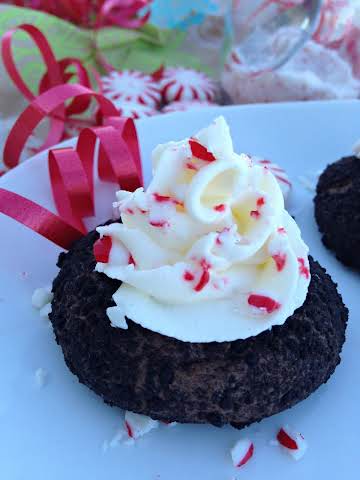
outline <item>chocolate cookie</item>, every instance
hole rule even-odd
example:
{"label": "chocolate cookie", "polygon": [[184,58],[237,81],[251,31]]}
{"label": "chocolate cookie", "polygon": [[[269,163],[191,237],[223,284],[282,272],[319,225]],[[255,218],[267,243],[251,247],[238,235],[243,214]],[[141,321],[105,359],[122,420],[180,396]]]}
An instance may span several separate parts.
{"label": "chocolate cookie", "polygon": [[60,271],[53,284],[54,297],[50,317],[58,343],[62,348],[67,367],[87,386],[102,397],[106,403],[166,421],[209,423],[218,426],[229,423],[240,428],[291,407],[308,396],[323,383],[327,381],[340,361],[340,353],[344,342],[348,312],[332,280],[318,263],[311,259],[312,280],[306,302],[283,326],[278,326],[255,337],[231,342],[193,343],[184,342],[152,332],[128,319],[128,330],[111,327],[105,308],[113,305],[112,296],[121,283],[94,271],[95,261],[92,249],[99,234],[92,232],[76,243],[67,254],[61,254],[58,263]]}
{"label": "chocolate cookie", "polygon": [[360,159],[354,156],[348,156],[328,166],[319,178],[315,200],[315,215],[319,228],[323,235],[322,240],[325,246],[335,252],[338,259],[347,265],[360,270],[360,258],[359,254],[360,248]]}

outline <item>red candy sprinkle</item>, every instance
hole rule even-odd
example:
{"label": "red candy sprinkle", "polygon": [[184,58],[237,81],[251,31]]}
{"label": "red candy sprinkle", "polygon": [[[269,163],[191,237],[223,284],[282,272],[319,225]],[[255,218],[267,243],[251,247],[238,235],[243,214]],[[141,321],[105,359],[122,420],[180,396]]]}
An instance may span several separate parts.
{"label": "red candy sprinkle", "polygon": [[136,266],[136,263],[132,255],[130,253],[129,255],[128,264],[134,264],[132,265]]}
{"label": "red candy sprinkle", "polygon": [[295,440],[288,435],[282,427],[277,434],[277,439],[282,446],[288,449],[293,450],[297,450],[298,446]]}
{"label": "red candy sprinkle", "polygon": [[277,229],[278,233],[282,234],[286,234],[287,233],[284,227],[280,227]]}
{"label": "red candy sprinkle", "polygon": [[253,455],[254,451],[254,445],[252,442],[247,452],[243,458],[243,459],[235,466],[240,467],[246,464],[250,459]]}
{"label": "red candy sprinkle", "polygon": [[125,420],[125,425],[128,435],[130,438],[134,438],[134,434],[130,424],[126,421]]}
{"label": "red candy sprinkle", "polygon": [[189,143],[191,150],[192,155],[197,158],[208,162],[211,162],[216,160],[215,156],[196,140],[195,139],[191,139],[190,138]]}
{"label": "red candy sprinkle", "polygon": [[299,265],[299,269],[300,275],[302,275],[307,279],[309,279],[310,275],[310,273],[309,269],[305,264],[305,259],[303,258],[298,258]]}
{"label": "red candy sprinkle", "polygon": [[265,201],[264,197],[259,197],[257,200],[257,207],[261,207],[265,205]]}
{"label": "red candy sprinkle", "polygon": [[260,212],[258,210],[254,210],[250,212],[250,216],[253,218],[258,219],[260,216]]}
{"label": "red candy sprinkle", "polygon": [[186,166],[188,169],[197,171],[198,169],[195,165],[189,162],[188,163],[187,161]]}
{"label": "red candy sprinkle", "polygon": [[224,212],[226,209],[226,205],[224,204],[221,204],[214,206],[214,210],[218,212]]}
{"label": "red candy sprinkle", "polygon": [[172,203],[176,205],[183,206],[184,206],[184,203],[176,199],[169,196],[161,195],[160,194],[155,192],[153,195],[154,199],[159,203],[171,202]]}
{"label": "red candy sprinkle", "polygon": [[254,294],[250,294],[248,298],[248,304],[252,306],[257,308],[266,310],[268,314],[272,313],[277,310],[281,307],[281,304],[269,297],[261,295]]}
{"label": "red candy sprinkle", "polygon": [[185,271],[183,277],[185,281],[193,281],[195,277],[194,276],[191,272],[187,271]]}
{"label": "red candy sprinkle", "polygon": [[200,263],[201,266],[203,270],[202,274],[198,283],[194,288],[195,292],[199,292],[206,286],[210,279],[210,275],[209,270],[211,266],[204,258]]}
{"label": "red candy sprinkle", "polygon": [[151,221],[149,222],[151,226],[159,228],[162,228],[166,226],[169,226],[169,224],[168,222],[164,220],[165,221]]}
{"label": "red candy sprinkle", "polygon": [[156,201],[160,203],[167,202],[171,201],[172,200],[170,196],[161,195],[158,193],[154,193],[153,196],[155,200]]}
{"label": "red candy sprinkle", "polygon": [[[259,209],[265,205],[265,201],[264,197],[259,197],[257,200],[256,205],[258,208]],[[261,215],[259,210],[253,210],[250,212],[250,216],[255,219],[258,219]]]}
{"label": "red candy sprinkle", "polygon": [[130,208],[127,208],[125,211],[125,213],[132,215],[134,215],[134,210]]}
{"label": "red candy sprinkle", "polygon": [[277,270],[280,272],[284,269],[286,262],[287,258],[286,254],[283,254],[279,253],[272,256],[272,257],[276,265]]}
{"label": "red candy sprinkle", "polygon": [[112,247],[112,241],[111,237],[108,236],[104,236],[103,238],[97,240],[93,246],[93,250],[94,256],[97,262],[106,263],[108,263],[109,259],[110,252]]}

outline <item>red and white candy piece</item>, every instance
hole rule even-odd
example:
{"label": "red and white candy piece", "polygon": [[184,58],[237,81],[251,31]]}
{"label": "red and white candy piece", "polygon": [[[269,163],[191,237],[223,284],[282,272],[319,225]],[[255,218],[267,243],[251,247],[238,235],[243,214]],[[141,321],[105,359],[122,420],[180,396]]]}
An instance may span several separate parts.
{"label": "red and white candy piece", "polygon": [[32,296],[32,306],[37,309],[40,310],[46,305],[51,302],[53,298],[52,289],[51,285],[35,289]]}
{"label": "red and white candy piece", "polygon": [[120,116],[135,119],[137,119],[156,115],[160,112],[154,108],[150,106],[135,102],[131,102],[120,100],[114,100],[113,102],[119,112]]}
{"label": "red and white candy piece", "polygon": [[286,171],[277,164],[272,162],[269,160],[256,157],[252,157],[252,160],[255,165],[259,165],[267,168],[275,177],[280,187],[283,194],[285,200],[287,199],[291,191],[292,185]]}
{"label": "red and white candy piece", "polygon": [[270,297],[264,295],[256,294],[250,294],[248,297],[248,305],[252,307],[254,311],[264,314],[271,314],[281,308],[281,304],[274,299]]}
{"label": "red and white candy piece", "polygon": [[207,101],[188,100],[190,101],[176,101],[169,104],[164,107],[161,111],[161,113],[169,113],[193,110],[209,107],[214,106],[215,104],[208,101]]}
{"label": "red and white candy piece", "polygon": [[131,70],[124,70],[122,71],[113,71],[107,76],[102,78],[102,94],[111,100],[120,100],[128,102],[138,103],[155,108],[160,104],[161,98],[160,90],[158,85],[151,76],[139,71]]}
{"label": "red and white candy piece", "polygon": [[216,85],[214,81],[204,73],[191,69],[180,67],[169,67],[164,70],[160,84],[163,99],[166,103],[178,101],[193,100],[213,102],[216,95]]}
{"label": "red and white candy piece", "polygon": [[292,456],[294,460],[298,460],[303,457],[307,449],[307,444],[304,438],[301,433],[296,432],[290,429],[288,424],[280,429],[277,435],[277,439],[279,443],[288,454]]}
{"label": "red and white candy piece", "polygon": [[147,416],[127,411],[125,413],[125,428],[127,432],[128,437],[134,440],[144,435],[149,432],[154,428],[158,428],[159,424],[158,420],[154,420]]}
{"label": "red and white candy piece", "polygon": [[103,236],[103,237],[97,240],[94,244],[93,249],[93,253],[95,258],[97,262],[102,263],[108,263],[109,261],[110,252],[112,247],[112,240],[110,236]]}
{"label": "red and white candy piece", "polygon": [[245,438],[236,442],[235,446],[231,450],[231,455],[234,467],[241,467],[249,461],[253,455],[254,451],[254,445],[249,439]]}

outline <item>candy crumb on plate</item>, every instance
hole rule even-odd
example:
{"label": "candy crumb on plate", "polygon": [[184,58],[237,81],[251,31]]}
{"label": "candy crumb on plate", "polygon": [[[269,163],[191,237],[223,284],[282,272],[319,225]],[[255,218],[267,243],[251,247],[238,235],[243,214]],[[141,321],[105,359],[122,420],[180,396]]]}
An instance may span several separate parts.
{"label": "candy crumb on plate", "polygon": [[280,445],[284,451],[290,455],[293,459],[297,461],[303,457],[307,449],[307,444],[302,434],[293,430],[287,425],[285,425],[278,431],[277,435],[277,439]]}
{"label": "candy crumb on plate", "polygon": [[254,452],[254,444],[249,439],[245,438],[237,441],[231,450],[231,455],[234,467],[241,467],[247,463],[251,458]]}
{"label": "candy crumb on plate", "polygon": [[125,428],[127,432],[128,437],[134,440],[144,435],[149,432],[154,428],[158,428],[159,424],[158,420],[154,420],[147,416],[127,411],[125,413]]}
{"label": "candy crumb on plate", "polygon": [[44,287],[43,287],[35,289],[35,290],[32,296],[32,306],[37,309],[40,310],[52,301],[53,295],[51,292],[51,286],[49,285]]}

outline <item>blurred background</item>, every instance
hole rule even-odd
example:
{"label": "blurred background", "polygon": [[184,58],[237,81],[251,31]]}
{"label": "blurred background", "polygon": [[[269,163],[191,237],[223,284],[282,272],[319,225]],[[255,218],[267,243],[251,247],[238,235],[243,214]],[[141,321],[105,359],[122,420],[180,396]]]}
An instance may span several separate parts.
{"label": "blurred background", "polygon": [[[61,68],[61,78],[58,83],[80,83],[102,93],[113,101],[121,115],[136,118],[206,107],[215,103],[232,104],[358,98],[360,93],[360,0],[121,0],[68,0],[64,2],[49,0],[19,0],[11,2],[0,1],[0,32],[3,47],[0,62],[0,143],[2,148],[15,121],[31,100],[56,84],[47,73],[46,49],[49,49]],[[91,108],[82,110],[75,119],[70,115],[65,120],[65,130],[56,141],[77,135],[82,126],[97,123],[96,111]],[[45,121],[35,132],[23,153],[25,159],[40,149],[48,127]],[[28,33],[22,31],[10,32],[22,24],[31,25],[40,31],[48,45],[36,45]],[[155,100],[149,93],[149,88],[157,92]],[[6,171],[0,160],[0,171]]]}

